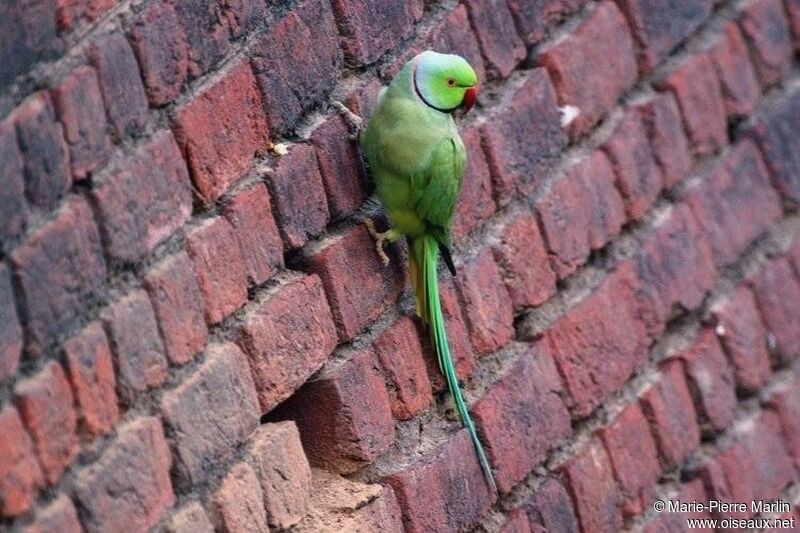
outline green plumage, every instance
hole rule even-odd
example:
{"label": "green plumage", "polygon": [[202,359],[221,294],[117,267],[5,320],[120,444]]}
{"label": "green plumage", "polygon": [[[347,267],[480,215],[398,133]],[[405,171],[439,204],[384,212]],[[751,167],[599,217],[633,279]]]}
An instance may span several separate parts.
{"label": "green plumage", "polygon": [[473,100],[476,80],[473,70],[462,57],[424,52],[408,62],[382,94],[360,140],[376,184],[377,193],[387,213],[391,227],[387,236],[391,241],[406,235],[409,245],[409,271],[416,298],[418,314],[428,326],[440,369],[445,378],[462,422],[469,432],[483,470],[493,490],[497,490],[492,473],[460,389],[447,338],[438,290],[437,269],[440,249],[449,250],[451,223],[467,160],[466,152],[450,112]]}

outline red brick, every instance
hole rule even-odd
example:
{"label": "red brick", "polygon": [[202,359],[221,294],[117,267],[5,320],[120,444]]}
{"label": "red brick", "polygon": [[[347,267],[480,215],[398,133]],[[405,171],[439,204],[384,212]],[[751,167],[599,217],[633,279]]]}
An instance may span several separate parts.
{"label": "red brick", "polygon": [[516,31],[512,15],[506,3],[489,0],[465,0],[471,24],[476,34],[486,61],[486,66],[491,76],[506,78],[526,56],[526,46]]}
{"label": "red brick", "polygon": [[196,77],[208,71],[221,60],[229,48],[229,40],[231,36],[230,18],[235,16],[231,8],[247,6],[248,2],[239,2],[227,3],[216,0],[203,0],[199,1],[183,0],[177,0],[173,4],[180,24],[186,36],[188,55],[188,68],[191,76]]}
{"label": "red brick", "polygon": [[736,408],[735,381],[733,372],[728,364],[713,330],[709,329],[702,329],[695,342],[678,356],[684,362],[688,385],[694,397],[700,422],[706,426],[702,428],[711,434],[724,430],[731,422]]}
{"label": "red brick", "polygon": [[276,168],[267,174],[267,182],[275,210],[278,226],[284,241],[285,248],[290,249],[302,247],[311,238],[320,235],[329,221],[329,214],[323,182],[318,166],[314,150],[311,146],[299,144],[292,147],[287,155],[281,157]]}
{"label": "red brick", "polygon": [[232,456],[234,451],[258,425],[259,413],[254,386],[245,356],[234,344],[212,344],[207,350],[206,358],[196,371],[175,388],[165,393],[161,401],[162,416],[173,437],[177,471],[182,485],[201,483],[209,469]]}
{"label": "red brick", "polygon": [[20,235],[24,228],[27,215],[24,194],[25,187],[24,174],[24,162],[17,146],[16,134],[10,121],[0,122],[0,160],[4,161],[0,170],[0,181],[4,184],[0,191],[0,246]]}
{"label": "red brick", "polygon": [[536,211],[546,246],[550,254],[550,263],[558,278],[565,278],[586,261],[592,250],[600,249],[614,236],[618,234],[625,220],[623,201],[613,184],[615,177],[608,159],[601,150],[596,150],[568,168],[565,174],[559,178],[536,204]]}
{"label": "red brick", "polygon": [[155,106],[165,105],[175,100],[180,93],[188,74],[188,47],[185,36],[172,3],[166,0],[150,2],[135,18],[130,29],[130,39],[140,67],[145,88],[150,103]]}
{"label": "red brick", "polygon": [[166,533],[213,533],[214,530],[209,518],[200,503],[196,501],[189,503],[178,509],[164,526]]}
{"label": "red brick", "polygon": [[663,90],[672,92],[680,108],[686,130],[694,153],[699,156],[705,156],[718,151],[726,145],[728,137],[727,133],[726,116],[720,83],[708,54],[704,53],[696,53],[684,60],[656,85]]}
{"label": "red brick", "polygon": [[541,40],[559,23],[580,7],[585,1],[579,0],[508,0],[508,5],[523,39],[528,44],[533,44]]}
{"label": "red brick", "polygon": [[570,416],[561,398],[562,388],[558,373],[551,357],[544,345],[540,344],[536,348],[525,350],[514,364],[494,383],[473,409],[475,419],[486,443],[488,456],[493,466],[499,491],[506,494],[546,458],[547,453],[571,435]]}
{"label": "red brick", "polygon": [[247,275],[245,259],[234,229],[224,217],[214,217],[205,221],[188,234],[186,249],[193,262],[198,284],[205,303],[205,318],[210,325],[218,323],[242,306],[247,299]]}
{"label": "red brick", "polygon": [[4,66],[0,73],[0,88],[4,90],[13,82],[15,77],[29,69],[32,65],[40,61],[52,59],[63,49],[63,43],[57,33],[57,19],[55,15],[57,7],[57,0],[45,0],[29,4],[5,3],[0,7],[0,64]]}
{"label": "red brick", "polygon": [[507,513],[505,522],[501,528],[500,533],[531,533],[528,516],[523,509],[517,509],[508,513]]}
{"label": "red brick", "polygon": [[561,125],[554,91],[545,69],[534,69],[521,84],[505,96],[490,117],[481,127],[482,144],[485,150],[498,206],[503,206],[518,194],[527,194],[541,183],[546,173],[554,167],[558,156],[567,143],[567,137]]}
{"label": "red brick", "polygon": [[115,5],[115,0],[57,0],[58,10],[58,22],[60,29],[68,31],[73,29],[83,22],[92,22]]}
{"label": "red brick", "polygon": [[673,4],[665,4],[657,0],[616,0],[631,26],[633,35],[639,45],[640,50],[639,55],[640,69],[644,71],[652,69],[678,45],[697,30],[711,13],[714,1],[710,0],[687,0]]}
{"label": "red brick", "polygon": [[492,194],[492,186],[490,172],[480,144],[480,134],[478,129],[473,127],[460,130],[461,136],[468,154],[467,163],[454,213],[451,233],[455,242],[460,241],[476,228],[483,221],[493,217],[496,207]]}
{"label": "red brick", "polygon": [[88,53],[91,63],[95,68],[109,121],[113,128],[117,139],[121,139],[128,135],[139,135],[147,123],[148,118],[147,107],[147,97],[139,73],[139,69],[131,46],[121,33],[112,33],[101,36],[92,41]]}
{"label": "red brick", "polygon": [[330,302],[339,337],[343,341],[352,339],[365,327],[381,315],[393,304],[403,289],[404,278],[402,269],[401,258],[393,249],[389,250],[392,259],[389,267],[384,267],[375,251],[374,242],[364,226],[360,225],[352,228],[343,235],[327,239],[325,246],[317,251],[310,259],[310,270],[319,275],[323,283]]}
{"label": "red brick", "polygon": [[[355,113],[362,117],[369,117],[374,109],[378,102],[380,93],[384,85],[376,75],[366,77],[362,82],[356,82],[354,89],[349,93],[345,99],[346,105]],[[464,13],[464,20],[466,20],[466,13]]]}
{"label": "red brick", "polygon": [[388,50],[393,48],[412,33],[414,22],[419,19],[422,13],[422,2],[418,0],[405,1],[401,0],[382,1],[378,0],[360,0],[356,1],[332,0],[332,7],[341,36],[340,42],[347,62],[355,66],[361,66],[375,62]]}
{"label": "red brick", "polygon": [[462,429],[439,446],[404,470],[388,476],[382,482],[389,484],[395,491],[402,512],[404,529],[410,533],[433,531],[453,531],[475,525],[480,517],[486,513],[494,499],[483,476],[466,429]]}
{"label": "red brick", "polygon": [[63,128],[63,134],[69,150],[72,173],[75,180],[84,179],[103,164],[110,155],[111,147],[107,131],[108,130],[99,83],[94,69],[89,66],[80,66],[53,90],[53,103]]}
{"label": "red brick", "polygon": [[145,276],[145,286],[148,292],[164,343],[166,353],[171,363],[179,365],[189,362],[203,347],[207,338],[207,330],[204,318],[202,297],[194,275],[190,259],[184,252],[178,252],[150,269]]}
{"label": "red brick", "polygon": [[287,398],[321,367],[336,345],[336,335],[333,320],[319,278],[313,275],[291,281],[257,300],[255,308],[243,319],[238,342],[248,356],[262,413],[268,412],[276,405]]}
{"label": "red brick", "polygon": [[37,374],[18,383],[14,388],[14,401],[30,434],[46,479],[52,485],[56,483],[64,470],[78,453],[77,420],[72,392],[63,369],[57,362],[51,361]]}
{"label": "red brick", "polygon": [[569,394],[569,403],[575,415],[582,418],[590,413],[624,383],[634,370],[640,366],[646,358],[647,339],[644,325],[635,311],[630,293],[624,285],[612,276],[606,279],[594,293],[570,309],[547,330],[545,336]]}
{"label": "red brick", "polygon": [[647,421],[636,403],[631,403],[605,427],[599,428],[599,436],[604,445],[613,469],[623,502],[622,508],[625,516],[633,516],[643,513],[655,496],[655,488],[660,472],[657,449],[650,432]]}
{"label": "red brick", "polygon": [[[699,474],[705,486],[709,499],[715,499],[730,502],[750,502],[754,498],[755,468],[741,441],[736,441],[723,451],[701,465],[698,469]],[[732,516],[741,519],[751,517],[752,513],[748,504],[746,512],[726,512],[722,513],[718,511],[711,513],[718,519]]]}
{"label": "red brick", "polygon": [[258,480],[252,468],[245,463],[238,463],[232,467],[213,496],[213,503],[218,525],[222,531],[230,532],[245,531],[264,531],[268,530],[262,495]]}
{"label": "red brick", "polygon": [[535,219],[531,213],[523,212],[507,222],[500,232],[498,243],[493,247],[496,260],[503,272],[503,278],[516,310],[539,305],[543,303],[556,293],[556,277],[549,264],[549,258]]}
{"label": "red brick", "polygon": [[545,533],[549,531],[560,531],[565,532],[578,531],[578,522],[571,499],[561,482],[554,478],[550,477],[544,480],[526,506],[530,521],[531,533]]}
{"label": "red brick", "polygon": [[769,405],[777,414],[780,420],[788,450],[793,458],[796,468],[800,469],[800,377],[795,376],[791,381],[781,384],[778,388],[774,390],[772,395],[769,399]]}
{"label": "red brick", "polygon": [[739,21],[743,34],[748,43],[754,62],[755,69],[763,86],[767,87],[779,84],[790,73],[792,65],[792,45],[789,24],[781,0],[760,0],[756,2],[752,2],[745,6]]}
{"label": "red brick", "polygon": [[69,162],[69,154],[62,126],[57,122],[51,99],[46,92],[39,92],[28,98],[14,113],[12,120],[16,128],[20,152],[23,156],[26,194],[32,203],[45,208],[51,208],[56,202],[71,186],[71,176]]}
{"label": "red brick", "polygon": [[641,395],[641,407],[652,427],[652,431],[658,448],[662,466],[667,471],[678,467],[700,445],[700,434],[691,395],[684,376],[683,361],[672,359],[661,365],[659,379]]}
{"label": "red brick", "polygon": [[114,303],[104,312],[103,319],[115,355],[119,392],[129,401],[134,394],[160,385],[165,381],[167,373],[167,362],[152,306],[145,292],[140,289],[135,289]]}
{"label": "red brick", "polygon": [[[394,443],[394,424],[389,396],[373,350],[363,350],[352,356],[349,360],[332,368],[322,370],[321,374],[309,381],[280,407],[281,418],[289,418],[297,423],[310,461],[316,465],[345,474],[354,472],[386,451]],[[327,407],[323,410],[319,409],[320,404]]]}
{"label": "red brick", "polygon": [[115,260],[134,263],[150,252],[179,228],[189,219],[192,208],[191,186],[187,170],[171,132],[164,130],[155,135],[148,144],[141,146],[126,158],[114,165],[108,177],[96,185],[93,194],[99,213],[109,255]]}
{"label": "red brick", "polygon": [[578,108],[579,113],[569,126],[570,133],[574,138],[583,135],[611,109],[623,93],[633,85],[637,77],[637,71],[633,40],[628,31],[628,27],[622,14],[612,1],[608,0],[598,5],[588,18],[567,36],[545,49],[539,57],[539,62],[547,68],[552,78],[560,105],[571,105]]}
{"label": "red brick", "polygon": [[263,495],[263,505],[266,511],[268,525],[272,528],[285,529],[296,525],[310,510],[309,497],[312,481],[312,473],[301,443],[299,431],[293,421],[260,425],[253,433],[247,448],[246,457],[259,479]]}
{"label": "red brick", "polygon": [[[259,39],[253,49],[252,66],[258,82],[269,125],[273,131],[288,132],[304,113],[326,98],[333,87],[342,67],[342,55],[337,38],[337,28],[329,2],[321,0],[304,0],[276,22]],[[349,1],[343,9],[358,9],[358,4]],[[389,35],[394,29],[386,29]],[[374,27],[373,31],[382,31]],[[338,9],[334,2],[334,10]]]}
{"label": "red brick", "polygon": [[231,185],[251,168],[254,157],[266,150],[268,143],[268,132],[253,74],[247,62],[239,61],[177,111],[176,119],[173,126],[178,142],[187,160],[194,185],[203,202],[208,205],[218,199]]}
{"label": "red brick", "polygon": [[621,497],[619,490],[615,483],[611,463],[600,441],[594,438],[566,463],[560,469],[566,479],[568,489],[572,497],[582,531],[620,531],[622,523],[622,518],[619,508]]}
{"label": "red brick", "polygon": [[726,111],[729,118],[738,118],[745,117],[753,111],[760,96],[760,89],[753,65],[750,61],[747,46],[737,26],[732,22],[727,22],[724,27],[710,54],[719,78]]}
{"label": "red brick", "polygon": [[432,402],[431,385],[427,374],[418,332],[411,319],[402,316],[378,337],[374,344],[374,348],[390,383],[389,393],[393,415],[403,420],[411,419],[426,409]]}
{"label": "red brick", "polygon": [[327,118],[311,135],[310,142],[315,147],[319,171],[326,191],[329,211],[332,219],[336,220],[349,216],[363,204],[367,196],[365,183],[362,178],[360,156],[355,142],[349,139],[347,126],[340,114],[334,114]]}
{"label": "red brick", "polygon": [[662,187],[661,173],[650,147],[643,122],[636,110],[628,110],[603,148],[616,173],[616,184],[623,197],[626,211],[630,219],[641,219],[658,197]]}
{"label": "red brick", "polygon": [[652,152],[656,162],[661,170],[665,189],[672,187],[684,179],[688,174],[692,164],[688,141],[684,133],[679,109],[674,97],[668,93],[659,93],[646,102],[638,106],[651,144]]}
{"label": "red brick", "polygon": [[46,507],[42,509],[37,513],[33,523],[24,528],[24,533],[46,533],[50,532],[71,533],[81,533],[83,530],[73,503],[68,497],[62,494],[55,499]]}
{"label": "red brick", "polygon": [[780,199],[769,183],[769,175],[758,150],[752,142],[746,140],[737,144],[729,155],[689,192],[686,200],[699,224],[707,235],[717,263],[722,266],[734,262],[754,240],[771,227],[783,215]]}
{"label": "red brick", "polygon": [[37,490],[43,485],[44,479],[42,471],[36,457],[32,440],[24,428],[21,420],[16,410],[11,405],[6,405],[0,412],[0,447],[4,450],[0,457],[0,512],[4,516],[17,516],[27,511],[34,502]]}
{"label": "red brick", "polygon": [[741,439],[747,454],[752,462],[755,476],[752,484],[753,498],[768,501],[777,498],[787,486],[798,479],[798,474],[795,469],[784,439],[779,417],[775,412],[767,410],[761,412],[757,418],[746,423],[742,433],[736,437]]}
{"label": "red brick", "polygon": [[796,359],[800,354],[800,323],[797,319],[800,315],[800,282],[794,275],[787,259],[780,258],[764,266],[760,272],[749,280],[752,289],[755,295],[756,301],[768,333],[774,337],[776,350],[787,360]]}
{"label": "red brick", "polygon": [[250,188],[240,192],[227,203],[222,211],[236,232],[244,258],[250,283],[258,285],[264,283],[283,267],[283,245],[271,211],[269,194],[264,184],[258,184]]}
{"label": "red brick", "polygon": [[168,446],[159,419],[152,417],[134,419],[120,427],[115,439],[96,461],[79,472],[74,481],[74,497],[81,511],[82,524],[87,531],[107,531],[122,523],[133,531],[141,531],[149,529],[159,522],[160,518],[175,501],[169,474],[171,460]]}
{"label": "red brick", "polygon": [[14,301],[14,296],[11,281],[11,273],[9,268],[0,262],[0,384],[13,375],[19,362],[23,346],[23,333],[18,314]]}
{"label": "red brick", "polygon": [[[678,494],[678,499],[682,502],[698,502],[707,503],[710,499],[705,490],[702,479],[696,478],[691,481],[686,481],[680,486],[680,490]],[[691,518],[698,519],[712,519],[711,513],[707,511],[700,511],[698,512],[692,512],[682,513],[683,517],[687,519]],[[714,530],[698,528],[701,531],[713,532]]]}
{"label": "red brick", "polygon": [[771,375],[769,353],[767,347],[767,334],[752,293],[746,286],[738,286],[728,298],[715,304],[711,309],[712,318],[716,325],[715,329],[730,361],[739,388],[748,392],[755,392],[768,382]]}
{"label": "red brick", "polygon": [[92,436],[97,436],[111,431],[118,420],[120,415],[115,388],[116,383],[110,347],[104,331],[98,322],[93,322],[77,335],[65,342],[63,346],[69,378],[84,429]]}

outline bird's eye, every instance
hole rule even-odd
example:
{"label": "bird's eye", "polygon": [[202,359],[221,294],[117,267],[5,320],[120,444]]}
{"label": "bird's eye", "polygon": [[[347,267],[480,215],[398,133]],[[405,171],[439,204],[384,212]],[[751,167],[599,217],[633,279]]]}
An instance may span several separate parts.
{"label": "bird's eye", "polygon": [[451,87],[455,86],[456,82],[457,81],[453,78],[448,78],[447,80],[447,84],[450,88]]}

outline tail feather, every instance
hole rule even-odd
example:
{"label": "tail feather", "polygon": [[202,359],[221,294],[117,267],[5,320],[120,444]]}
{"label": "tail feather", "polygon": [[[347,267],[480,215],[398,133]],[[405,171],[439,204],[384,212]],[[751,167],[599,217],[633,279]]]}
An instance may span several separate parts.
{"label": "tail feather", "polygon": [[439,245],[432,236],[424,236],[411,241],[409,258],[412,283],[414,287],[418,311],[421,317],[428,325],[441,372],[444,376],[463,424],[467,428],[476,451],[483,472],[493,491],[497,490],[492,472],[460,388],[454,364],[451,356],[439,298],[437,268]]}

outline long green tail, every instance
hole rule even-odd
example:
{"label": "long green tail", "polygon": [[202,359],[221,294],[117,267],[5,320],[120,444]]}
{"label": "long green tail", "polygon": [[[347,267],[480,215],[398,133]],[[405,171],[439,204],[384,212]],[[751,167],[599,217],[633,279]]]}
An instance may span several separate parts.
{"label": "long green tail", "polygon": [[463,425],[467,428],[476,451],[483,472],[493,491],[497,490],[494,478],[483,448],[459,386],[457,375],[450,351],[439,297],[437,269],[439,252],[438,244],[434,238],[428,235],[410,240],[410,272],[416,298],[419,315],[428,325],[440,369],[445,378]]}

